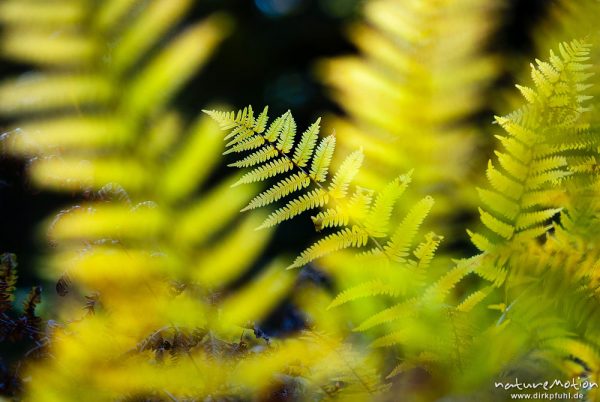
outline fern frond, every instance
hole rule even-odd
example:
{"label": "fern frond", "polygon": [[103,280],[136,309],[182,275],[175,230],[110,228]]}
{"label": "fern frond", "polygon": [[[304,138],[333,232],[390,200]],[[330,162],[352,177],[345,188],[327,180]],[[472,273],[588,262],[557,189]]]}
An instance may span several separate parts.
{"label": "fern frond", "polygon": [[368,232],[373,236],[378,237],[387,233],[393,209],[397,201],[402,195],[410,183],[412,171],[407,174],[407,175],[399,177],[387,185],[378,195],[375,201],[375,203],[366,221],[365,225]]}
{"label": "fern frond", "polygon": [[234,186],[242,184],[246,184],[263,181],[269,178],[289,171],[293,169],[294,165],[286,158],[279,158],[264,165],[256,168],[252,171],[242,176],[239,181],[234,184]]}
{"label": "fern frond", "polygon": [[488,286],[472,293],[466,298],[456,307],[457,311],[462,312],[467,312],[471,311],[474,307],[482,302],[493,290],[493,286]]}
{"label": "fern frond", "polygon": [[[266,108],[259,114],[248,108],[237,113],[213,113],[212,117],[230,131],[225,141],[226,152],[248,151],[234,166],[256,169],[246,176],[225,179],[213,186],[211,178],[223,149],[222,138],[207,115],[188,125],[170,103],[178,89],[201,67],[228,31],[229,19],[218,14],[180,30],[177,25],[194,3],[188,0],[108,0],[104,2],[57,0],[49,7],[45,2],[8,0],[0,3],[0,51],[7,57],[36,64],[41,71],[5,81],[0,85],[0,114],[12,124],[2,149],[11,154],[27,156],[31,161],[28,170],[33,182],[41,187],[85,195],[80,206],[63,210],[45,226],[53,246],[44,262],[46,276],[63,278],[66,271],[70,287],[99,293],[92,298],[96,313],[83,315],[70,299],[57,315],[69,320],[51,332],[36,331],[45,338],[38,345],[49,343],[57,358],[33,362],[26,372],[33,378],[24,398],[39,401],[80,399],[84,392],[99,400],[118,400],[146,396],[182,399],[228,398],[232,390],[243,399],[260,399],[277,386],[277,377],[294,371],[312,379],[313,370],[326,378],[336,377],[342,370],[329,364],[331,351],[301,340],[273,340],[271,345],[244,335],[244,329],[265,318],[285,298],[296,281],[278,262],[257,277],[258,281],[238,282],[259,258],[273,232],[253,232],[267,214],[251,215],[235,225],[240,208],[264,206],[290,194],[321,192],[313,202],[320,206],[327,201],[328,170],[335,144],[334,136],[323,141],[317,155],[318,121],[306,131],[294,149],[296,126],[290,112],[269,126]],[[12,302],[15,275],[3,268],[0,272],[0,310]],[[23,325],[34,327],[40,321],[35,312],[41,293],[35,287],[25,301]],[[280,174],[279,185],[258,195],[254,185],[231,188],[234,183],[259,181]],[[296,214],[309,207],[292,203],[285,214]],[[249,343],[262,350],[247,355]],[[307,353],[318,351],[307,368]],[[209,380],[193,384],[197,375]],[[295,363],[298,356],[303,356],[303,367]],[[235,291],[221,292],[235,283]],[[91,368],[103,366],[102,375]],[[185,352],[190,359],[177,358]]]}
{"label": "fern frond", "polygon": [[439,236],[432,232],[429,232],[425,237],[425,241],[418,245],[415,250],[414,254],[418,261],[417,266],[418,270],[425,270],[430,264],[438,247],[443,239],[443,237]]}
{"label": "fern frond", "polygon": [[372,342],[370,346],[374,348],[382,347],[386,347],[404,343],[407,341],[406,331],[399,330],[383,336],[378,338]]}
{"label": "fern frond", "polygon": [[[389,224],[394,206],[410,182],[410,173],[395,180],[380,193],[373,205],[373,191],[358,186],[348,201],[349,186],[360,169],[364,158],[361,149],[349,154],[330,180],[327,177],[336,142],[334,135],[323,138],[317,146],[320,118],[303,133],[300,143],[294,146],[296,125],[292,115],[289,111],[272,121],[263,134],[252,128],[250,135],[243,134],[243,139],[237,143],[230,141],[226,153],[236,153],[253,150],[251,154],[230,165],[236,167],[254,166],[253,170],[243,175],[235,185],[263,181],[274,176],[283,175],[278,182],[253,199],[243,211],[269,205],[292,194],[286,204],[269,215],[258,229],[271,227],[312,209],[319,208],[324,210],[311,217],[317,231],[332,227],[341,227],[342,231],[326,237],[303,252],[290,267],[298,267],[332,252],[351,247],[362,248],[370,241],[382,252],[401,253],[395,248],[402,248],[406,253],[419,226],[432,207],[434,201],[429,197],[418,204],[401,229],[390,240],[386,250],[375,238],[386,238],[389,230]],[[224,129],[231,130],[227,137],[234,133],[239,137],[244,123],[244,116],[249,115],[252,109],[248,107],[237,113],[227,112],[207,111]],[[409,238],[403,238],[405,229],[409,230]],[[310,173],[303,169],[311,162]]]}
{"label": "fern frond", "polygon": [[261,149],[234,163],[227,165],[230,167],[247,168],[255,165],[263,163],[279,155],[276,149]]}
{"label": "fern frond", "polygon": [[[319,71],[325,83],[331,87],[332,98],[344,109],[345,117],[336,117],[329,126],[338,129],[340,146],[348,150],[364,147],[365,165],[356,178],[358,185],[381,189],[400,172],[415,169],[415,192],[404,198],[403,207],[410,208],[425,194],[431,194],[438,202],[438,206],[432,213],[434,217],[443,217],[445,226],[458,208],[468,210],[474,206],[463,180],[474,167],[480,164],[476,146],[479,128],[469,118],[485,107],[485,92],[492,84],[499,69],[498,59],[486,52],[486,41],[495,24],[498,1],[487,2],[485,8],[471,0],[461,0],[436,4],[423,0],[400,2],[393,0],[376,0],[364,4],[364,20],[352,24],[349,37],[358,48],[360,54],[333,58],[322,62]],[[338,165],[342,160],[338,159],[333,162]]]}
{"label": "fern frond", "polygon": [[464,260],[459,262],[452,269],[445,274],[436,282],[427,289],[424,294],[424,300],[442,302],[450,292],[463,278],[474,270],[474,262],[471,260]]}
{"label": "fern frond", "polygon": [[328,189],[329,194],[334,198],[338,199],[345,198],[346,196],[349,184],[358,172],[362,164],[364,158],[362,150],[354,152],[348,156],[340,166],[333,178]]}
{"label": "fern frond", "polygon": [[311,217],[313,223],[317,232],[319,232],[326,228],[333,227],[347,226],[350,220],[350,215],[345,211],[341,208],[330,208],[317,214],[316,216]]}
{"label": "fern frond", "polygon": [[[232,111],[226,112],[211,110],[203,110],[203,112],[210,116],[215,121],[218,123],[221,129],[229,129],[237,127],[253,128],[254,123],[252,106],[251,106],[237,112]],[[265,114],[269,109],[265,108]],[[237,130],[233,132],[237,135]],[[225,138],[229,139],[230,137]]]}
{"label": "fern frond", "polygon": [[507,276],[507,270],[505,266],[500,266],[497,262],[491,261],[487,261],[483,260],[477,264],[477,267],[473,270],[476,274],[490,282],[496,287],[500,287],[504,282]]}
{"label": "fern frond", "polygon": [[365,331],[379,325],[392,322],[416,314],[415,305],[415,300],[407,300],[384,310],[368,318],[355,328],[354,331],[361,332]]}
{"label": "fern frond", "polygon": [[497,121],[510,137],[499,136],[506,152],[496,152],[500,168],[495,166],[490,159],[486,174],[493,190],[478,190],[486,209],[480,209],[481,222],[489,229],[490,235],[469,233],[474,243],[481,251],[491,251],[498,245],[527,241],[545,233],[548,227],[545,223],[554,217],[561,210],[560,205],[548,205],[549,200],[542,197],[573,174],[567,170],[568,150],[563,144],[569,143],[573,128],[578,127],[585,110],[584,103],[587,99],[583,91],[587,90],[583,84],[588,76],[579,72],[590,68],[585,63],[589,54],[589,45],[577,40],[559,45],[560,56],[550,52],[550,62],[536,61],[536,66],[531,66],[534,88],[519,87],[528,104],[505,117],[495,117]]}
{"label": "fern frond", "polygon": [[276,144],[276,149],[280,151],[284,154],[288,154],[291,150],[294,145],[294,141],[296,133],[296,125],[295,121],[291,115],[291,112],[288,111],[287,116],[280,131],[277,143]]}

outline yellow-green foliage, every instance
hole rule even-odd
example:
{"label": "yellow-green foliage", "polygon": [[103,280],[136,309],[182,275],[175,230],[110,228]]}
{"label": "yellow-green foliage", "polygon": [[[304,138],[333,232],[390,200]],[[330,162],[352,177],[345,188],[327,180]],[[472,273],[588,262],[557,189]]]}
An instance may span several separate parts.
{"label": "yellow-green foliage", "polygon": [[[265,191],[258,206],[269,204],[302,189],[309,195],[293,196],[286,206],[274,212],[273,225],[309,209],[322,208],[312,219],[318,231],[331,227],[351,227],[325,237],[300,255],[292,266],[302,265],[331,252],[365,245],[372,240],[375,246],[353,258],[351,254],[329,256],[322,263],[346,288],[328,306],[337,308],[349,302],[381,298],[387,307],[376,309],[383,304],[375,302],[350,313],[351,320],[358,320],[355,331],[375,330],[370,346],[382,348],[396,347],[401,362],[396,364],[388,377],[405,376],[418,367],[427,369],[436,388],[428,396],[476,390],[492,378],[504,378],[501,370],[516,364],[527,379],[537,374],[526,369],[532,350],[540,351],[538,372],[560,376],[598,376],[596,326],[583,324],[584,317],[592,317],[598,308],[597,301],[588,298],[596,293],[597,269],[593,224],[588,221],[597,217],[596,202],[583,211],[562,195],[575,184],[587,183],[587,192],[597,189],[596,170],[582,167],[597,151],[595,131],[590,130],[588,114],[589,44],[576,40],[558,45],[558,51],[550,53],[549,61],[538,61],[532,68],[533,87],[518,86],[527,104],[507,116],[495,119],[507,133],[499,138],[505,151],[497,153],[498,167],[491,163],[486,172],[492,188],[480,191],[482,201],[481,218],[488,232],[471,234],[474,243],[483,253],[451,264],[442,259],[429,268],[441,238],[430,233],[416,248],[413,243],[417,230],[433,205],[432,198],[426,198],[415,205],[382,247],[377,238],[386,238],[393,207],[406,187],[408,176],[393,181],[376,196],[371,191],[360,188],[347,204],[364,206],[345,212],[344,197],[329,196],[339,175],[317,177],[303,169],[313,155],[319,161],[322,150],[309,151],[301,167],[297,163],[310,135],[313,150],[317,139],[315,125],[308,129],[295,150],[293,139],[296,127],[289,112],[268,125],[265,111],[255,120],[251,107],[237,113],[210,112],[225,129],[232,129],[228,152],[251,152],[233,165],[240,167],[258,164],[241,182],[262,180],[285,173],[307,179],[305,184],[281,191],[291,180],[285,177]],[[472,273],[483,283],[461,295],[454,289]],[[506,350],[503,354],[494,353],[482,357],[482,350],[491,342]],[[323,197],[301,209],[293,208],[320,190]],[[548,223],[562,209],[561,225]],[[539,238],[553,228],[554,232],[540,245]],[[449,370],[456,374],[452,381],[443,381]],[[311,181],[324,184],[310,190]],[[577,225],[582,219],[585,227]]]}
{"label": "yellow-green foliage", "polygon": [[[481,263],[474,271],[503,289],[495,298],[499,303],[492,306],[501,313],[493,328],[475,343],[475,351],[481,351],[489,341],[506,351],[502,358],[474,359],[482,374],[489,375],[496,371],[499,362],[518,366],[523,378],[532,378],[551,369],[543,366],[544,362],[558,370],[567,378],[585,377],[598,382],[598,329],[594,317],[600,307],[596,293],[597,257],[596,222],[600,212],[592,194],[597,194],[598,180],[596,169],[583,166],[594,166],[598,151],[596,130],[588,124],[594,118],[587,93],[591,90],[589,57],[590,45],[575,40],[558,46],[558,52],[551,52],[548,61],[536,60],[536,66],[532,66],[532,77],[535,88],[516,86],[528,103],[507,116],[495,119],[507,133],[500,137],[505,152],[497,153],[499,167],[490,164],[487,173],[492,189],[479,191],[486,210],[481,211],[482,222],[489,230],[486,235],[471,234],[474,242],[483,252],[479,257]],[[598,400],[597,390],[585,391],[589,400]],[[531,359],[538,359],[538,368],[526,368]],[[550,221],[561,210],[560,223]]]}
{"label": "yellow-green foliage", "polygon": [[[308,391],[320,396],[336,376],[346,376],[358,362],[343,356],[341,341],[323,335],[317,343],[313,335],[268,343],[251,337],[254,322],[261,320],[288,294],[295,280],[276,260],[249,283],[230,293],[226,288],[250,268],[270,237],[271,231],[252,231],[265,217],[255,213],[238,222],[237,211],[257,194],[255,185],[228,189],[238,178],[229,179],[207,189],[206,182],[219,160],[222,143],[219,132],[207,116],[188,124],[170,103],[179,89],[204,63],[232,25],[226,17],[217,14],[180,31],[176,25],[193,3],[186,0],[155,0],[141,4],[124,0],[97,2],[64,0],[51,3],[15,0],[0,4],[4,32],[0,46],[5,57],[38,65],[37,72],[3,82],[0,87],[0,114],[14,119],[14,127],[3,141],[8,154],[30,157],[29,174],[35,184],[53,190],[82,193],[82,202],[60,212],[44,225],[54,250],[44,258],[45,276],[58,281],[59,294],[70,293],[47,345],[53,359],[29,366],[26,399],[37,401],[104,401],[129,397],[164,398],[218,398],[232,396],[261,399],[310,375]],[[87,315],[81,312],[80,292],[86,294]],[[344,392],[351,392],[356,378],[345,381]],[[378,378],[373,375],[372,388],[360,392],[375,392]],[[341,394],[338,389],[328,392],[333,397]]]}
{"label": "yellow-green foliage", "polygon": [[231,130],[226,137],[228,149],[225,153],[247,153],[230,166],[254,169],[244,175],[236,184],[252,183],[276,176],[279,181],[253,199],[245,210],[267,205],[292,194],[286,205],[270,214],[258,229],[270,227],[303,213],[320,207],[322,211],[311,217],[317,231],[329,228],[342,228],[324,237],[301,253],[289,268],[301,267],[314,260],[333,252],[349,248],[367,248],[366,254],[395,261],[404,261],[416,230],[429,212],[433,204],[431,196],[420,201],[396,229],[390,234],[390,221],[396,202],[405,190],[410,180],[410,175],[400,176],[387,185],[380,193],[376,195],[370,190],[357,186],[352,196],[348,195],[349,186],[362,165],[363,157],[361,149],[347,156],[334,174],[329,174],[329,167],[335,148],[335,137],[331,135],[318,141],[319,119],[303,133],[299,143],[295,146],[296,124],[289,111],[268,124],[267,108],[255,119],[253,110],[251,106],[237,112],[207,111],[225,130]]}
{"label": "yellow-green foliage", "polygon": [[498,136],[506,152],[497,152],[498,164],[489,162],[486,174],[492,190],[480,189],[480,196],[485,206],[480,212],[483,224],[491,231],[491,235],[471,234],[472,241],[481,251],[492,251],[499,244],[529,241],[545,233],[549,228],[545,223],[561,209],[559,203],[552,201],[556,194],[554,187],[568,176],[569,151],[585,149],[590,141],[590,134],[585,130],[588,126],[583,115],[587,109],[584,104],[590,97],[585,94],[590,65],[585,63],[589,58],[589,45],[576,41],[560,44],[558,55],[551,51],[549,62],[537,61],[537,66],[532,66],[532,77],[536,88],[517,86],[526,100],[527,105],[504,117],[497,117],[496,121],[506,130],[506,135]]}
{"label": "yellow-green foliage", "polygon": [[[355,25],[350,32],[351,39],[361,52],[360,56],[349,56],[326,61],[321,68],[321,74],[333,90],[333,96],[348,114],[348,118],[334,118],[330,124],[340,132],[338,140],[343,149],[364,148],[366,164],[357,179],[358,184],[377,189],[401,172],[415,169],[413,196],[409,195],[406,200],[408,207],[423,194],[431,194],[439,202],[434,215],[443,214],[447,217],[475,202],[469,183],[481,162],[481,147],[486,138],[469,119],[486,105],[483,99],[486,88],[494,81],[498,68],[497,60],[484,52],[486,39],[495,26],[496,1],[459,0],[453,1],[410,0],[374,0],[365,2],[365,22]],[[448,231],[446,225],[439,230]]]}
{"label": "yellow-green foliage", "polygon": [[[441,329],[445,320],[449,328],[453,327],[454,315],[444,304],[452,288],[474,269],[475,261],[465,260],[448,272],[434,279],[426,272],[442,238],[432,233],[426,235],[424,241],[414,246],[418,230],[434,205],[433,199],[428,196],[417,202],[396,227],[391,229],[391,219],[396,204],[410,183],[410,174],[401,176],[391,182],[377,194],[358,186],[353,196],[348,197],[348,186],[360,167],[362,153],[358,150],[348,156],[334,175],[328,175],[328,163],[334,151],[334,136],[325,137],[318,145],[318,121],[305,131],[298,145],[294,147],[296,124],[289,111],[268,125],[267,108],[256,118],[251,106],[237,112],[207,111],[225,130],[231,130],[226,136],[229,148],[225,153],[243,153],[240,160],[231,164],[236,167],[251,168],[236,184],[260,181],[276,176],[278,181],[254,199],[246,209],[272,203],[291,194],[285,206],[272,213],[259,228],[269,227],[295,217],[303,212],[318,208],[322,210],[311,218],[317,231],[339,227],[343,229],[323,237],[299,255],[289,268],[300,267],[312,261],[337,251],[352,249],[363,249],[356,262],[349,258],[333,256],[329,265],[337,265],[339,277],[353,269],[367,272],[365,281],[354,285],[340,294],[330,303],[329,309],[354,300],[383,295],[399,299],[394,306],[367,317],[355,330],[362,331],[381,325],[402,320],[403,327],[374,340],[372,346],[389,346],[409,342],[417,357],[431,350],[426,345],[432,339],[424,336],[424,331],[431,329],[417,322],[423,320],[432,325],[438,325],[443,334],[451,333]],[[460,312],[467,312],[492,290],[491,286],[473,294],[456,309]],[[443,341],[435,350],[449,356],[460,346],[455,339],[456,347],[445,349],[448,345]],[[287,186],[297,177],[303,181],[301,185]],[[310,171],[304,170],[311,160]],[[440,355],[434,355],[433,360],[441,359]],[[398,367],[393,374],[400,373]],[[302,191],[304,195],[293,194]]]}
{"label": "yellow-green foliage", "polygon": [[[401,361],[390,373],[390,377],[401,375],[409,378],[412,369],[419,367],[429,371],[433,389],[417,391],[418,400],[429,400],[455,392],[473,391],[489,385],[491,380],[515,380],[502,371],[513,367],[524,381],[542,375],[564,378],[585,377],[597,382],[599,378],[598,329],[595,317],[600,306],[597,294],[598,275],[597,222],[599,210],[593,195],[597,195],[598,179],[594,170],[580,168],[583,157],[595,157],[597,150],[597,132],[588,127],[590,108],[586,106],[590,78],[588,60],[590,46],[578,40],[559,45],[559,56],[551,52],[549,62],[538,61],[532,72],[535,89],[518,86],[528,103],[511,115],[496,118],[507,134],[500,139],[506,153],[497,152],[500,168],[489,167],[487,174],[493,189],[480,190],[484,207],[482,221],[490,231],[487,235],[470,234],[482,253],[472,258],[458,261],[446,274],[435,269],[424,273],[419,264],[382,264],[363,255],[353,260],[330,258],[326,265],[342,278],[347,271],[350,279],[341,279],[349,288],[340,293],[329,306],[333,308],[355,300],[378,297],[392,306],[373,314],[373,309],[354,309],[354,319],[359,319],[357,331],[371,330],[383,325],[383,330],[375,333],[372,345],[376,347],[399,346],[397,353]],[[483,280],[479,287],[461,298],[451,290],[473,272]],[[426,243],[415,250],[415,257],[419,258],[421,249],[434,250],[438,243],[429,235]],[[547,223],[562,209],[560,223]],[[591,400],[597,400],[597,391],[584,391]],[[542,244],[538,238],[553,229]],[[434,265],[449,265],[444,260],[434,261]],[[451,382],[445,379],[448,372],[454,373]],[[575,197],[564,197],[567,192]]]}
{"label": "yellow-green foliage", "polygon": [[[237,112],[206,112],[228,133],[223,136],[206,115],[189,124],[170,104],[177,91],[207,59],[231,25],[224,16],[213,16],[180,32],[176,26],[192,1],[174,0],[92,2],[77,0],[9,0],[0,3],[3,32],[0,49],[5,56],[37,65],[37,72],[0,84],[0,113],[14,124],[3,144],[8,153],[28,158],[32,182],[44,188],[77,193],[81,201],[50,218],[43,227],[53,247],[43,259],[44,271],[64,298],[56,321],[38,341],[53,357],[25,366],[27,401],[176,400],[274,400],[285,392],[291,400],[434,400],[469,395],[475,400],[502,400],[510,395],[492,387],[495,382],[585,379],[600,382],[599,257],[598,100],[589,96],[598,93],[598,58],[597,1],[560,2],[544,30],[554,43],[537,45],[554,51],[531,66],[532,84],[517,87],[526,101],[512,113],[496,118],[499,142],[496,155],[479,179],[467,180],[476,151],[476,129],[467,120],[482,107],[481,94],[498,68],[481,50],[495,3],[373,0],[365,6],[370,27],[357,28],[354,37],[367,59],[345,58],[326,63],[325,71],[350,119],[331,119],[337,133],[320,138],[320,118],[300,134],[290,111],[269,122],[267,107],[256,116],[251,106]],[[301,278],[323,271],[331,275],[333,291],[312,281],[296,281],[282,256],[259,268],[250,281],[238,281],[258,260],[275,226],[309,211],[319,240],[299,254],[289,267],[312,267],[299,272]],[[436,207],[430,193],[439,195],[442,213],[449,217],[474,203],[470,196],[486,175],[490,184],[480,189],[482,228],[468,232],[479,253],[457,261],[435,256],[443,237],[420,229]],[[253,327],[288,295],[305,316],[308,330],[290,338],[255,339]],[[207,186],[221,152],[239,157],[230,165],[246,172]],[[0,272],[0,314],[12,303],[15,273],[4,263]],[[35,287],[25,302],[25,316],[32,316],[40,294]],[[597,388],[582,391],[587,401],[600,400]],[[334,152],[337,142],[350,151],[342,159]],[[267,215],[255,210],[283,203]],[[456,233],[442,225],[438,233]]]}

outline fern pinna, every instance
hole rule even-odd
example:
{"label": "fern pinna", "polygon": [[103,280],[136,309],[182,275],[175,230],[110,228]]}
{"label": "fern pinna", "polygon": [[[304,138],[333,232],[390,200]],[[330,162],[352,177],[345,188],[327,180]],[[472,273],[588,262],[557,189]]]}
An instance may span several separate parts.
{"label": "fern pinna", "polygon": [[[306,130],[296,145],[296,122],[289,111],[268,124],[267,107],[255,118],[252,106],[236,112],[207,111],[219,124],[222,129],[231,131],[226,137],[228,150],[224,153],[243,153],[243,157],[229,166],[253,169],[241,177],[237,184],[251,183],[277,177],[278,181],[253,199],[243,210],[247,210],[271,204],[285,197],[291,196],[284,206],[271,213],[258,229],[267,228],[293,218],[301,213],[319,208],[320,212],[311,217],[317,232],[329,228],[341,228],[335,232],[324,237],[302,252],[288,268],[297,268],[332,252],[349,248],[365,248],[368,254],[384,256],[392,260],[402,260],[406,255],[405,235],[402,226],[390,235],[390,220],[395,204],[406,188],[410,180],[410,175],[401,176],[391,182],[378,194],[358,186],[349,197],[349,188],[363,161],[362,149],[348,155],[333,174],[330,173],[330,164],[335,149],[336,139],[333,134],[319,140],[319,119]],[[433,204],[432,197],[425,197],[415,207],[415,215],[427,215]]]}

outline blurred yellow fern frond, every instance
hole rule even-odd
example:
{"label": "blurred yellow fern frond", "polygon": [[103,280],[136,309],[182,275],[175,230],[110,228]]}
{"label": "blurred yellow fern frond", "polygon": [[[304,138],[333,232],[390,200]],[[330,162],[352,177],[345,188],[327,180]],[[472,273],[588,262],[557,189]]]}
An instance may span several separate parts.
{"label": "blurred yellow fern frond", "polygon": [[474,206],[473,197],[467,183],[472,183],[474,172],[480,162],[478,156],[483,137],[470,119],[485,107],[484,94],[486,89],[494,80],[499,69],[497,60],[484,52],[486,39],[494,27],[495,2],[415,0],[411,1],[377,0],[365,3],[364,14],[365,22],[351,28],[351,38],[361,52],[361,56],[350,56],[329,60],[321,64],[320,71],[324,81],[331,86],[333,97],[347,113],[349,117],[331,119],[330,124],[338,129],[338,141],[343,150],[364,147],[365,167],[357,177],[358,184],[377,189],[401,172],[414,169],[414,196],[405,199],[409,206],[422,194],[431,194],[439,203],[433,216],[448,216],[459,208]]}

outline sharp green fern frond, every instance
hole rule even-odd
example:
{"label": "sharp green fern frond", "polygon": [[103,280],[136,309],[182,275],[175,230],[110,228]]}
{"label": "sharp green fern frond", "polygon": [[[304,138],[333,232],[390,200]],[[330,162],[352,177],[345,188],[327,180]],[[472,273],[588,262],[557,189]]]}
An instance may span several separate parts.
{"label": "sharp green fern frond", "polygon": [[261,127],[261,133],[264,129],[264,122],[266,119],[266,113],[269,111],[267,107],[263,112],[265,117],[262,118],[263,123],[257,127],[255,127],[254,115],[252,107],[249,107],[237,112],[226,112],[202,110],[215,120],[223,130],[235,128],[239,129],[234,131],[225,139],[227,139],[240,134],[239,128],[249,128],[252,129]]}
{"label": "sharp green fern frond", "polygon": [[317,214],[317,215],[311,218],[317,232],[319,232],[326,228],[333,227],[337,227],[344,226],[348,225],[350,218],[349,214],[345,211],[339,207],[337,208],[330,208]]}
{"label": "sharp green fern frond", "polygon": [[[206,111],[223,128],[230,131],[225,138],[234,138],[229,143],[227,153],[233,154],[251,151],[250,154],[229,165],[235,167],[254,167],[251,171],[243,175],[235,185],[263,181],[276,176],[282,176],[279,181],[254,198],[242,211],[267,206],[286,197],[291,196],[284,206],[271,213],[257,229],[272,227],[303,213],[318,208],[323,210],[311,217],[317,231],[337,227],[341,228],[338,232],[328,235],[308,248],[288,268],[299,267],[333,252],[349,248],[361,248],[372,242],[375,249],[389,257],[397,258],[411,246],[412,237],[433,206],[433,198],[427,197],[418,204],[402,225],[384,246],[376,238],[387,238],[394,207],[410,181],[410,173],[394,180],[373,200],[373,191],[359,187],[348,197],[349,188],[364,160],[362,149],[349,154],[333,175],[329,177],[329,166],[334,153],[336,140],[333,135],[323,138],[317,145],[320,119],[311,125],[303,134],[298,144],[294,143],[296,124],[290,111],[277,118],[269,125],[261,123],[266,128],[264,133],[256,131],[254,120],[247,122],[247,116],[252,116],[252,108],[248,107],[236,113],[212,111]],[[251,134],[241,134],[247,127],[251,127]],[[233,141],[243,135],[241,142]],[[304,169],[311,163],[309,173]]]}
{"label": "sharp green fern frond", "polygon": [[374,205],[366,221],[366,228],[374,237],[379,237],[380,233],[378,230],[381,230],[382,235],[387,233],[391,216],[395,203],[402,195],[408,186],[412,172],[411,171],[408,175],[399,177],[387,185],[378,195]]}
{"label": "sharp green fern frond", "polygon": [[253,198],[251,201],[242,211],[253,209],[268,205],[292,193],[300,190],[310,185],[310,178],[303,172],[299,172],[280,181],[272,187]]}
{"label": "sharp green fern frond", "polygon": [[283,207],[270,214],[259,228],[260,229],[274,226],[286,220],[288,220],[302,213],[303,212],[324,206],[329,201],[329,195],[322,189],[318,188],[300,196],[295,199],[290,201]]}
{"label": "sharp green fern frond", "polygon": [[293,169],[294,165],[286,158],[283,157],[267,163],[266,164],[256,168],[252,171],[244,175],[235,185],[246,184],[263,181],[269,178],[289,171]]}
{"label": "sharp green fern frond", "polygon": [[342,199],[346,197],[349,184],[358,172],[362,164],[364,158],[362,150],[354,152],[348,156],[340,166],[332,180],[328,191],[331,196],[336,199]]}

